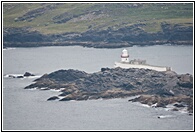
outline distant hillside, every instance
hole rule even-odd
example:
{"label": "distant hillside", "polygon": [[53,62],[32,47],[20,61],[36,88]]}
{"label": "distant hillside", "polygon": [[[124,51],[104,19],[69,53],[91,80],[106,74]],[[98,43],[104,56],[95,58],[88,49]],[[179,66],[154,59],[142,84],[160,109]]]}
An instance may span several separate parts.
{"label": "distant hillside", "polygon": [[193,36],[193,3],[7,3],[3,3],[3,14],[4,46],[8,47],[11,46],[19,46],[23,47],[32,46],[65,45],[79,45],[91,47],[119,47],[137,45],[148,45],[169,43],[176,44],[192,44]]}

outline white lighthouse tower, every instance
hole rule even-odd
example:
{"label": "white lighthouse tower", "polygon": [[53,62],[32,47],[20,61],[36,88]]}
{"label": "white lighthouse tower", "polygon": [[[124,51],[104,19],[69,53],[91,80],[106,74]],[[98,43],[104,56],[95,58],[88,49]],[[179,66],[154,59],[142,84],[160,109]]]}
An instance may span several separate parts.
{"label": "white lighthouse tower", "polygon": [[124,63],[129,63],[129,55],[127,50],[125,48],[122,52],[121,57],[121,62]]}

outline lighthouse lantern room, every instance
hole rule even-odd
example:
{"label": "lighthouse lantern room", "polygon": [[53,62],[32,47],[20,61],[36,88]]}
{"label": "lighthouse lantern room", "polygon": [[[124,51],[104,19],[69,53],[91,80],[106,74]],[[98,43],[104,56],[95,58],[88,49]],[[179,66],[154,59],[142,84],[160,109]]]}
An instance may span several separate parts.
{"label": "lighthouse lantern room", "polygon": [[125,63],[129,63],[129,55],[127,50],[125,48],[122,52],[121,57],[121,62]]}

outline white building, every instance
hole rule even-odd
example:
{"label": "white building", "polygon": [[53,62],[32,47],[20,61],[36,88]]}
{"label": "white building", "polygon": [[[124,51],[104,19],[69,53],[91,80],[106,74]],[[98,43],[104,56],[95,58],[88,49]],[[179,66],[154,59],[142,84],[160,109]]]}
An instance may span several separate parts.
{"label": "white building", "polygon": [[129,55],[127,50],[125,48],[122,52],[121,57],[121,62],[124,63],[129,63]]}
{"label": "white building", "polygon": [[159,71],[169,71],[172,69],[169,67],[161,66],[157,66],[146,64],[146,60],[135,59],[133,60],[129,60],[129,55],[127,50],[125,48],[122,52],[121,57],[121,62],[115,62],[115,67],[128,68],[134,68],[145,69],[149,69]]}

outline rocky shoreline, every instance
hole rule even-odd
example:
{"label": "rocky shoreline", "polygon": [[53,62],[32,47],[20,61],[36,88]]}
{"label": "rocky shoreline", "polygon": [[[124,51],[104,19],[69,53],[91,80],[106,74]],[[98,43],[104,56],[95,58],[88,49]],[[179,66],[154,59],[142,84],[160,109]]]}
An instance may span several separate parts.
{"label": "rocky shoreline", "polygon": [[193,76],[189,74],[182,74],[180,75],[172,71],[160,72],[152,70],[144,69],[137,69],[107,68],[102,68],[101,71],[93,73],[87,73],[83,71],[74,70],[70,69],[68,70],[60,70],[53,72],[49,74],[45,74],[41,77],[35,80],[34,83],[24,88],[26,89],[30,89],[34,88],[42,90],[49,90],[54,89],[59,91],[59,95],[51,97],[47,99],[48,101],[55,100],[63,101],[78,100],[105,99],[117,98],[121,98],[135,96],[139,95],[140,96],[128,101],[135,102],[140,102],[140,103],[155,107],[166,107],[171,104],[175,105],[174,111],[180,110],[180,108],[185,107],[189,113],[193,113]]}
{"label": "rocky shoreline", "polygon": [[142,27],[146,24],[135,24],[121,28],[117,29],[117,30],[110,27],[108,29],[99,31],[100,30],[89,30],[83,33],[78,33],[74,32],[57,34],[43,34],[37,31],[32,31],[31,27],[13,28],[14,27],[7,28],[3,28],[3,41],[4,47],[29,47],[52,46],[74,46],[74,45],[86,47],[101,48],[113,48],[130,47],[134,45],[140,46],[159,45],[167,44],[174,45],[193,45],[193,26],[186,26],[178,24],[173,25],[166,23],[161,23],[161,31],[152,33],[144,31]]}

